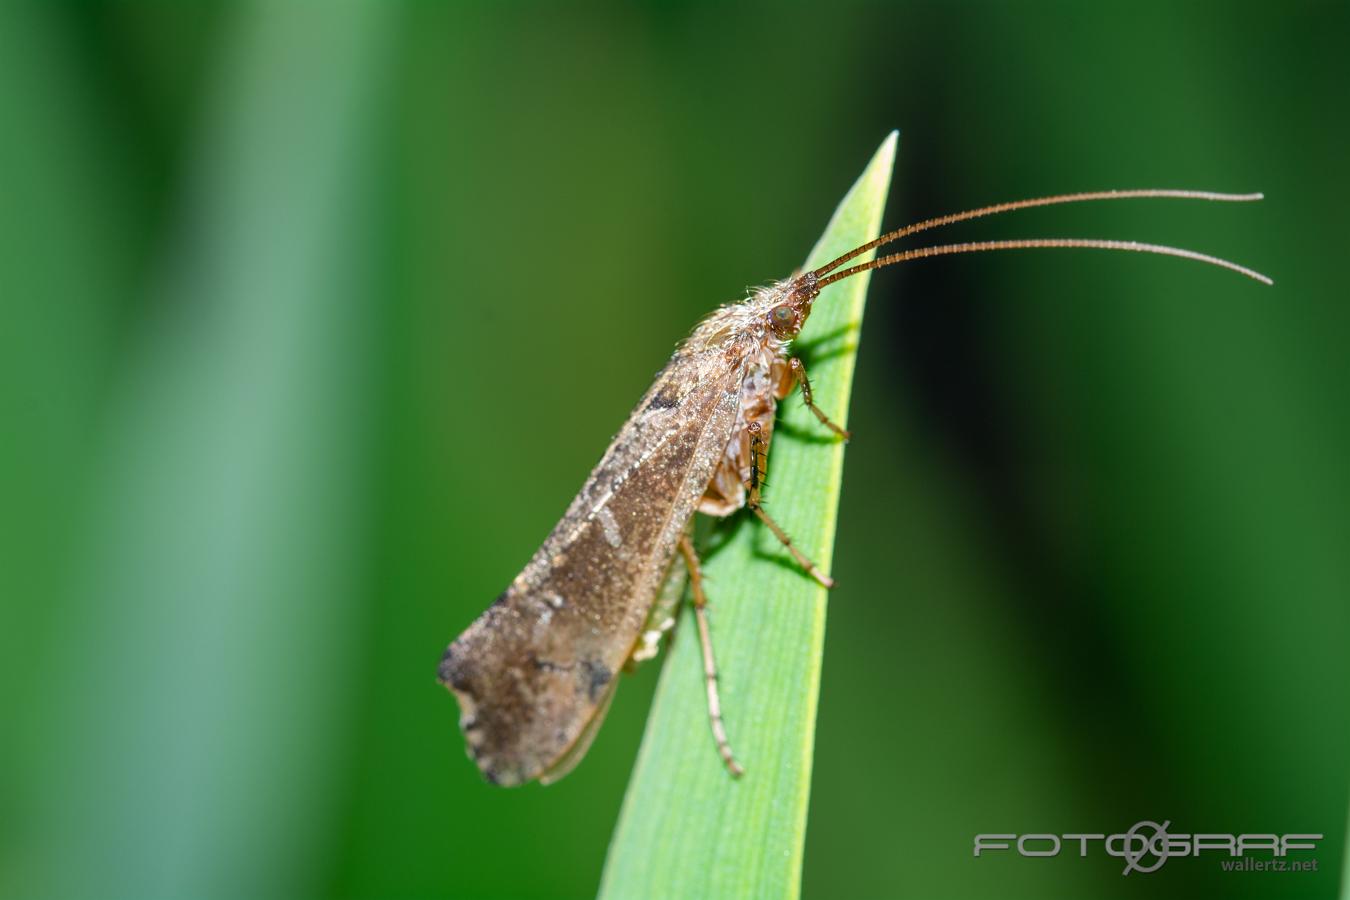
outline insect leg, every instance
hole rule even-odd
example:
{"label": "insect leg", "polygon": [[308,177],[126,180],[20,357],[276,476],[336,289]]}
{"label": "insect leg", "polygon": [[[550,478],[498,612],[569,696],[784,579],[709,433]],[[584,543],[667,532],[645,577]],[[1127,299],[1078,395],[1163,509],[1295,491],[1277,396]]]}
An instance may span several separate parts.
{"label": "insect leg", "polygon": [[820,422],[842,438],[847,441],[851,435],[849,431],[844,429],[835,423],[814,403],[812,389],[803,363],[799,357],[793,357],[789,362],[791,374],[800,384],[805,404]]}
{"label": "insect leg", "polygon": [[835,582],[797,548],[787,534],[762,508],[761,494],[766,456],[759,423],[752,422],[747,426],[750,436],[750,452],[751,457],[750,476],[746,483],[748,494],[746,504],[788,550],[797,562],[816,580],[826,588],[832,588]]}
{"label": "insect leg", "polygon": [[687,533],[679,539],[678,547],[686,563],[693,595],[693,606],[701,643],[708,708],[711,727],[718,751],[731,775],[738,778],[745,772],[735,759],[729,744],[721,714],[719,693],[717,687],[717,675],[705,607],[707,603],[703,588],[703,576],[700,563],[689,537]]}
{"label": "insect leg", "polygon": [[659,652],[662,639],[674,626],[688,578],[687,565],[681,556],[677,555],[671,561],[670,568],[653,604],[642,633],[637,644],[625,665],[625,670],[631,673],[639,663],[655,657]]}

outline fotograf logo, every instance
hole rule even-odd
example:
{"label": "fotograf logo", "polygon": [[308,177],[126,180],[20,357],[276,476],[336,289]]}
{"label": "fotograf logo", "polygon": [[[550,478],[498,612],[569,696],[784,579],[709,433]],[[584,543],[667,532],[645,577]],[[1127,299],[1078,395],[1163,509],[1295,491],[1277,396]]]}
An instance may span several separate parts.
{"label": "fotograf logo", "polygon": [[[1090,845],[1098,844],[1108,854],[1125,860],[1122,876],[1134,871],[1145,873],[1157,871],[1172,857],[1200,856],[1204,854],[1225,854],[1229,862],[1224,869],[1241,870],[1311,871],[1316,869],[1316,860],[1285,861],[1291,851],[1314,850],[1324,834],[1222,833],[1169,833],[1170,821],[1141,820],[1124,832],[1112,834],[1088,833],[977,834],[974,839],[973,856],[979,857],[991,851],[1013,851],[1024,857],[1052,857],[1060,855],[1066,844],[1077,845],[1080,857],[1087,857]],[[1269,853],[1275,859],[1268,864],[1256,866],[1234,866],[1230,861],[1252,853]]]}

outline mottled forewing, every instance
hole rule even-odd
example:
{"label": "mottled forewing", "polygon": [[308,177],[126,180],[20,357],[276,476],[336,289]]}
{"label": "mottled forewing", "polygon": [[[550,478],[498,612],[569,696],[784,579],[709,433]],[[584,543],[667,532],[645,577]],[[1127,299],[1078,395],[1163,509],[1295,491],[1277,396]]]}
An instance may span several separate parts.
{"label": "mottled forewing", "polygon": [[512,785],[539,777],[563,757],[606,702],[617,674],[636,644],[680,536],[725,449],[735,421],[742,371],[738,358],[724,346],[693,349],[686,345],[673,357],[615,439],[555,529],[509,588],[446,650],[439,676],[458,697],[468,750],[490,781]]}

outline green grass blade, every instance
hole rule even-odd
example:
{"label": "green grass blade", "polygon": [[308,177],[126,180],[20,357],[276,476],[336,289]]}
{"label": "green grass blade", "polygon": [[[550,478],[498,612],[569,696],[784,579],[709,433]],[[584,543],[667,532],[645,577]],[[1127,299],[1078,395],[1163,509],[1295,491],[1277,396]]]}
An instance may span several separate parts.
{"label": "green grass blade", "polygon": [[[660,680],[641,750],[608,855],[601,890],[601,898],[716,896],[795,897],[799,893],[825,623],[826,591],[799,570],[766,528],[739,519],[717,537],[726,539],[708,558],[706,567],[714,643],[719,663],[724,713],[732,745],[748,773],[737,782],[728,777],[715,750],[707,722],[699,649],[692,616],[684,615]],[[767,465],[766,506],[808,555],[829,571],[842,478],[844,445],[832,440],[795,395],[784,404]],[[807,361],[817,404],[837,421],[845,421],[868,280],[867,274],[842,281],[824,290],[797,345]],[[820,265],[878,234],[892,170],[897,136],[892,132],[843,201],[807,261],[807,267]]]}

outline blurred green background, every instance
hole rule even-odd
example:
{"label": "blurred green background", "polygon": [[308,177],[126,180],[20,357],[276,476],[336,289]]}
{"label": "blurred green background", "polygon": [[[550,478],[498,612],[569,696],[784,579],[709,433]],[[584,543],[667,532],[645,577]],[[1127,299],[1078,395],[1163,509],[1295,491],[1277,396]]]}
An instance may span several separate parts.
{"label": "blurred green background", "polygon": [[[902,129],[888,224],[1039,193],[1137,185],[1267,192],[1255,207],[1143,202],[1035,211],[955,228],[940,239],[1080,235],[1170,242],[1235,258],[1274,276],[1273,290],[1197,264],[1116,254],[1043,252],[929,260],[875,278],[862,348],[836,560],[803,891],[809,897],[1333,896],[1343,863],[1350,770],[1350,448],[1345,283],[1350,7],[1340,4],[947,4],[742,5],[38,4],[0,5],[0,530],[0,894],[9,897],[574,897],[594,894],[657,669],[630,677],[586,762],[558,786],[505,791],[484,785],[463,752],[455,705],[433,679],[441,649],[505,586],[543,538],[676,340],[708,309],[795,268],[886,131]],[[1118,859],[971,857],[976,832],[1121,832],[1140,819],[1171,820],[1173,832],[1324,832],[1317,874],[1222,873],[1215,858],[1171,860],[1158,874],[1121,877]]]}

